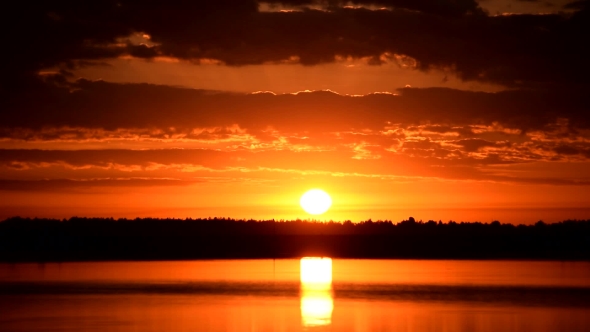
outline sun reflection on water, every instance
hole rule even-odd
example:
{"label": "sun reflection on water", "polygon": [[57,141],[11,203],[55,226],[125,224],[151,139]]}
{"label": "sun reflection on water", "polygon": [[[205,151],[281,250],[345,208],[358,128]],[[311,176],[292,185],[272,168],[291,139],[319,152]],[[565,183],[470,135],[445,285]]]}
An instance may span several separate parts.
{"label": "sun reflection on water", "polygon": [[334,306],[333,302],[332,285],[332,262],[331,258],[308,257],[303,257],[300,262],[301,296],[301,309],[302,325],[305,327],[330,325]]}

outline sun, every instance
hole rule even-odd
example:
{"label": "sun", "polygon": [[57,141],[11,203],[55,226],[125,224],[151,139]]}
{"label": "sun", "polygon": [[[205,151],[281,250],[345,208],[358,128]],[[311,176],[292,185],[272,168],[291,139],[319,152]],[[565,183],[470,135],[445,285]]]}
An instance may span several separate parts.
{"label": "sun", "polygon": [[308,213],[314,215],[319,215],[325,213],[329,209],[332,204],[331,197],[324,191],[320,189],[311,189],[303,194],[300,199],[300,204],[303,209]]}

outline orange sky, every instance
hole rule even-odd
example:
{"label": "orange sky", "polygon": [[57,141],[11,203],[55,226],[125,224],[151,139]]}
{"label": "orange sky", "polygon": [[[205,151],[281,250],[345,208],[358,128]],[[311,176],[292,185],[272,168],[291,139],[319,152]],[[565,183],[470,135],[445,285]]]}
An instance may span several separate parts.
{"label": "orange sky", "polygon": [[[331,7],[321,1],[240,1],[238,6],[210,0],[194,5],[182,1],[149,5],[132,0],[70,7],[49,2],[34,11],[23,11],[23,25],[47,32],[41,37],[24,28],[6,43],[16,48],[4,63],[2,109],[0,116],[0,218],[15,216],[67,218],[71,216],[140,217],[220,217],[270,219],[316,218],[324,220],[408,219],[528,223],[590,218],[590,107],[586,96],[588,67],[577,33],[587,24],[588,6],[567,1],[441,1],[437,5],[423,1],[335,1]],[[299,197],[309,188],[322,188],[332,195],[333,207],[325,214],[314,218],[298,207]]]}

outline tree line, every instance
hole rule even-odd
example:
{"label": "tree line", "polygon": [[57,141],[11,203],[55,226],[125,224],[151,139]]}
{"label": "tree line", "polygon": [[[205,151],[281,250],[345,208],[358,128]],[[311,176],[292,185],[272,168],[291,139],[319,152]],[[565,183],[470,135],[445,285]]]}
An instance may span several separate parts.
{"label": "tree line", "polygon": [[325,256],[347,258],[526,259],[590,260],[590,220],[567,220],[556,223],[538,222],[532,225],[503,224],[498,221],[491,222],[417,221],[411,217],[400,222],[368,220],[356,223],[349,220],[343,222],[308,220],[253,220],[225,218],[179,219],[140,218],[128,219],[74,217],[67,219],[46,219],[13,217],[0,222],[0,261],[48,261],[127,260],[249,258],[285,258],[307,256]]}

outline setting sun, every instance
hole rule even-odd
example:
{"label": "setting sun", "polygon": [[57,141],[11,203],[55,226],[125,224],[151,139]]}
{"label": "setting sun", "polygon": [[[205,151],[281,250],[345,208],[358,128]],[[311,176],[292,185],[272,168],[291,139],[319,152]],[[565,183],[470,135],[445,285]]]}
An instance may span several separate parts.
{"label": "setting sun", "polygon": [[320,189],[311,189],[303,194],[300,199],[300,205],[307,213],[315,215],[319,215],[325,213],[329,209],[332,204],[331,197],[324,191]]}

